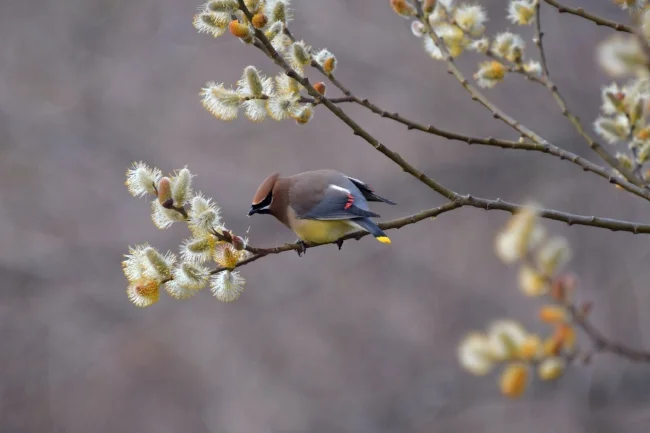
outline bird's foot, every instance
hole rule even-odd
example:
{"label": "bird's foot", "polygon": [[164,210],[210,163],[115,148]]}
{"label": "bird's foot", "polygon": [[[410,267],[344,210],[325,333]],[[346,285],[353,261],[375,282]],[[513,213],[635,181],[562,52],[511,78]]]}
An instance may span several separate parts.
{"label": "bird's foot", "polygon": [[307,248],[307,244],[303,241],[301,240],[297,240],[295,243],[299,245],[299,248],[297,249],[297,253],[299,257],[306,253]]}
{"label": "bird's foot", "polygon": [[336,241],[336,245],[337,245],[339,250],[341,250],[341,249],[343,245],[344,241],[343,239],[339,239]]}

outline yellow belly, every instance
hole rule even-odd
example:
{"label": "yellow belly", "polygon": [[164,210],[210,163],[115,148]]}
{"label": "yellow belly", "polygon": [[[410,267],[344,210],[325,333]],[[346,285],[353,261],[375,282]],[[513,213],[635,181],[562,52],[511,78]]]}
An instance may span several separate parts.
{"label": "yellow belly", "polygon": [[296,219],[291,222],[291,227],[300,239],[308,243],[317,243],[317,244],[333,242],[348,233],[357,229],[346,221],[330,221],[308,220],[302,220]]}

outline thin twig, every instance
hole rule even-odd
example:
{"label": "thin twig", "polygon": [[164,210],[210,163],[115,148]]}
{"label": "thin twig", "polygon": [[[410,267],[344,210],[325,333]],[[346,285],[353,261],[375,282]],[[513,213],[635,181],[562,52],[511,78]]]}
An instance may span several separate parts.
{"label": "thin twig", "polygon": [[575,8],[563,5],[554,0],[544,0],[544,2],[556,8],[559,13],[567,13],[581,17],[598,25],[608,27],[621,32],[634,33],[634,30],[630,27],[595,15],[587,12],[582,7]]}
{"label": "thin twig", "polygon": [[[500,199],[492,200],[465,195],[437,207],[404,217],[385,222],[378,223],[379,227],[385,231],[401,228],[421,221],[428,218],[434,218],[444,213],[468,206],[488,210],[501,210],[513,214],[522,210],[524,206],[514,203],[506,202]],[[566,223],[570,225],[581,225],[617,231],[623,231],[638,234],[650,234],[650,225],[598,217],[573,214],[549,209],[540,208],[535,210],[539,217]],[[291,243],[276,247],[264,248],[247,245],[245,249],[253,255],[237,264],[235,268],[248,264],[265,256],[278,254],[289,251],[298,251],[304,247],[309,248],[332,244],[342,241],[353,239],[359,240],[370,233],[363,231],[358,231],[346,235],[338,240],[322,244],[302,245],[298,243]],[[228,233],[214,233],[219,240],[232,243],[232,236]],[[215,273],[234,268],[225,268],[221,267],[211,271]]]}
{"label": "thin twig", "polygon": [[[286,74],[301,84],[307,91],[309,95],[320,101],[324,105],[336,116],[352,129],[354,134],[362,138],[376,149],[401,167],[406,172],[412,175],[438,193],[451,201],[459,197],[457,193],[431,178],[427,176],[406,161],[397,153],[389,149],[366,131],[351,118],[339,107],[317,91],[311,84],[309,79],[298,74],[274,48],[264,33],[257,29],[255,29],[256,40],[254,45],[270,55],[272,60],[285,71]],[[246,15],[249,20],[253,18],[250,13],[243,0],[238,0],[241,9]]]}
{"label": "thin twig", "polygon": [[[469,144],[477,144],[512,149],[538,151],[552,155],[579,165],[583,170],[592,172],[606,179],[611,183],[619,186],[625,190],[650,201],[650,191],[629,182],[614,175],[604,168],[566,150],[547,142],[541,143],[533,141],[532,143],[495,139],[491,137],[485,138],[468,136],[440,129],[431,125],[419,124],[404,117],[395,112],[391,113],[372,103],[366,98],[362,99],[356,96],[331,73],[325,72],[321,65],[312,60],[311,65],[330,80],[340,91],[354,102],[369,109],[373,112],[382,116],[406,125],[409,130],[414,129],[453,140],[463,141]],[[527,72],[518,67],[514,72],[522,73],[528,78],[545,86],[547,85],[541,78]],[[283,31],[293,42],[297,40],[286,26]],[[334,103],[334,97],[329,99]]]}
{"label": "thin twig", "polygon": [[536,23],[536,33],[534,42],[537,46],[540,57],[540,61],[542,68],[543,74],[550,80],[550,75],[548,67],[542,40],[544,35],[541,25],[541,4],[542,3],[538,2],[535,7],[536,13],[535,17]]}
{"label": "thin twig", "polygon": [[404,125],[410,130],[417,130],[446,138],[452,140],[461,141],[471,145],[476,144],[501,148],[534,151],[546,153],[571,162],[581,167],[584,171],[588,171],[596,174],[619,186],[625,190],[650,201],[650,191],[635,185],[618,176],[613,175],[610,171],[584,158],[549,143],[543,144],[526,141],[514,141],[502,139],[475,137],[444,130],[431,125],[420,124],[395,113],[388,112],[368,100],[357,97],[348,90],[349,98],[354,102],[385,118],[388,118]]}
{"label": "thin twig", "polygon": [[[492,113],[494,118],[499,119],[529,139],[540,144],[549,144],[544,138],[530,129],[520,123],[508,115],[495,105],[490,102],[480,91],[470,84],[456,65],[454,60],[448,51],[444,42],[435,32],[423,12],[422,6],[420,1],[414,1],[417,12],[417,17],[424,26],[428,37],[430,37],[441,52],[447,64],[449,73],[453,75],[462,86],[471,96],[472,100],[476,101],[482,105]],[[612,156],[603,148],[586,134],[579,121],[579,119],[569,112],[564,101],[557,92],[557,86],[548,86],[557,102],[561,107],[563,114],[569,118],[577,130],[585,139],[589,145],[605,162],[614,168],[633,184],[642,187],[643,183],[629,170],[622,165],[617,159]]]}
{"label": "thin twig", "polygon": [[[536,6],[536,21],[535,36],[534,40],[539,52],[543,75],[538,81],[546,87],[551,93],[562,113],[573,125],[576,130],[584,139],[592,150],[599,155],[602,160],[620,172],[621,163],[609,152],[586,132],[579,118],[569,110],[567,103],[557,87],[551,79],[543,44],[543,38],[544,34],[542,30],[540,8],[540,2]],[[634,173],[636,172],[628,170],[628,173],[621,172],[628,180],[638,186],[642,187],[646,184]],[[520,71],[530,78],[534,74],[530,74],[525,71]]]}
{"label": "thin twig", "polygon": [[[554,298],[567,310],[571,322],[583,330],[591,342],[592,346],[592,351],[587,355],[587,359],[590,358],[592,353],[599,352],[607,352],[614,353],[620,356],[636,362],[650,362],[650,352],[632,348],[628,346],[618,343],[607,338],[588,320],[588,315],[591,308],[578,307],[574,302],[570,301],[565,293],[562,299]],[[525,264],[535,270],[543,279],[547,285],[551,287],[555,286],[556,282],[554,277],[540,270],[534,259],[528,253],[523,260]],[[573,355],[578,355],[575,351]]]}
{"label": "thin twig", "polygon": [[[325,245],[334,244],[338,242],[353,239],[358,240],[370,234],[364,231],[359,231],[350,233],[336,241],[323,244],[311,244],[302,245],[297,243],[293,243],[271,248],[263,248],[250,246],[246,246],[246,250],[254,255],[236,264],[235,268],[248,264],[268,255],[274,255],[289,251],[298,251],[304,248],[312,248]],[[451,201],[440,206],[411,215],[378,224],[381,229],[386,231],[394,229],[399,229],[408,225],[414,224],[428,218],[434,218],[441,214],[454,210],[463,206],[461,202]],[[210,273],[214,274],[231,268],[218,267]]]}
{"label": "thin twig", "polygon": [[[268,53],[274,62],[284,70],[286,74],[301,84],[311,96],[318,100],[352,129],[354,134],[360,136],[376,149],[400,166],[403,170],[416,178],[447,199],[458,203],[462,206],[470,206],[490,210],[501,210],[512,212],[519,210],[523,207],[513,203],[509,203],[499,199],[493,200],[467,195],[462,195],[448,188],[421,172],[395,152],[389,149],[366,131],[327,98],[316,91],[307,78],[300,76],[284,59],[274,48],[262,31],[255,30],[256,41],[254,45],[261,49],[260,45],[264,48],[263,52]],[[540,210],[540,216],[546,218],[565,222],[570,225],[574,224],[592,226],[609,229],[615,231],[626,231],[634,233],[650,233],[650,225],[627,222],[604,218],[575,215],[553,210]],[[243,0],[238,0],[242,10],[250,20],[251,15]]]}
{"label": "thin twig", "polygon": [[572,319],[587,335],[592,342],[595,352],[609,352],[636,362],[650,362],[650,352],[637,349],[618,343],[607,338],[597,329],[591,324],[575,305],[569,305],[568,309]]}
{"label": "thin twig", "polygon": [[[331,103],[342,103],[355,102],[354,98],[347,96],[343,97],[335,98],[330,98]],[[318,105],[322,102],[320,100],[312,99],[314,98],[301,97],[298,102],[303,103],[310,103],[314,105]]]}

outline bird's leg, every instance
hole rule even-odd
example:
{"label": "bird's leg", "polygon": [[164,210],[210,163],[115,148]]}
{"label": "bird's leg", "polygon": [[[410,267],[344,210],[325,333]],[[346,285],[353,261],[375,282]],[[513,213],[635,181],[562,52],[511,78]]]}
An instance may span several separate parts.
{"label": "bird's leg", "polygon": [[297,249],[297,253],[299,257],[306,253],[307,248],[307,244],[302,240],[299,239],[294,242],[299,245],[299,248]]}
{"label": "bird's leg", "polygon": [[344,240],[341,238],[336,241],[336,245],[337,245],[339,250],[341,250],[342,246],[343,246]]}

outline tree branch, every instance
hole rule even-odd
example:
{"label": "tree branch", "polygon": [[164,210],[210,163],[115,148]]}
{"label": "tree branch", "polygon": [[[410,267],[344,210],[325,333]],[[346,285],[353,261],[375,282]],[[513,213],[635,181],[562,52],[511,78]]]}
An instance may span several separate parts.
{"label": "tree branch", "polygon": [[[414,2],[417,12],[417,17],[424,26],[428,37],[431,37],[436,46],[439,48],[448,66],[448,73],[452,74],[460,83],[465,90],[471,95],[472,100],[476,101],[482,105],[492,113],[494,118],[499,119],[526,137],[542,145],[549,144],[545,139],[530,129],[520,123],[493,104],[477,89],[469,83],[455,63],[453,58],[447,50],[443,40],[436,34],[431,25],[424,15],[421,2],[417,0]],[[563,100],[557,93],[557,88],[553,85],[554,89],[549,88],[558,102],[561,105],[564,115],[570,119],[578,131],[585,138],[592,149],[606,162],[614,168],[620,173],[630,182],[638,186],[643,186],[643,183],[638,180],[631,171],[625,168],[617,159],[612,156],[603,148],[592,140],[584,131],[578,119],[567,110]]]}
{"label": "tree branch", "polygon": [[554,0],[545,0],[543,1],[557,9],[559,13],[567,13],[584,18],[585,19],[593,22],[597,25],[611,28],[617,31],[629,33],[634,33],[634,30],[630,27],[611,20],[605,19],[587,12],[582,7],[575,8],[563,5]]}
{"label": "tree branch", "polygon": [[[300,83],[312,97],[319,101],[353,130],[354,134],[361,137],[379,151],[401,167],[406,172],[410,174],[450,201],[456,202],[461,206],[470,206],[488,210],[502,210],[510,212],[514,212],[523,208],[521,205],[506,202],[499,199],[493,200],[467,195],[462,195],[448,188],[421,172],[401,157],[398,153],[394,152],[381,143],[366,131],[327,98],[314,89],[307,78],[300,76],[284,59],[274,48],[264,33],[256,29],[255,33],[256,39],[254,45],[271,57],[274,62],[284,70],[286,74]],[[627,222],[604,218],[575,215],[553,210],[544,210],[539,213],[541,217],[565,222],[570,225],[577,224],[604,228],[614,231],[626,231],[634,233],[650,233],[650,225]],[[243,0],[238,0],[241,9],[246,15],[248,19],[252,17]],[[348,96],[352,95],[348,90]]]}
{"label": "tree branch", "polygon": [[543,75],[550,79],[550,75],[548,67],[542,40],[544,35],[541,26],[541,4],[542,3],[538,2],[535,7],[536,8],[535,15],[536,24],[535,33],[535,39],[534,41],[538,49],[540,57],[540,62],[542,67]]}
{"label": "tree branch", "polygon": [[[391,113],[370,102],[367,98],[362,99],[356,96],[331,73],[325,72],[321,65],[312,60],[311,65],[323,75],[352,101],[382,116],[403,124],[410,130],[414,129],[453,140],[462,141],[468,144],[477,144],[510,149],[516,149],[543,152],[558,157],[563,160],[567,160],[581,167],[585,171],[590,171],[606,179],[611,183],[619,186],[625,190],[650,201],[650,191],[611,174],[608,170],[564,149],[547,142],[541,143],[535,141],[531,143],[510,141],[490,137],[484,138],[468,136],[436,128],[432,125],[425,125],[417,123],[395,113]],[[512,71],[521,73],[530,79],[546,86],[543,80],[518,68]],[[283,32],[295,43],[295,38],[286,25]],[[544,59],[543,65],[546,70],[546,63]],[[333,97],[330,101],[334,102]]]}
{"label": "tree branch", "polygon": [[[513,203],[506,202],[500,199],[493,200],[468,196],[461,196],[440,206],[401,218],[378,223],[379,227],[385,231],[401,228],[421,221],[428,218],[434,218],[444,213],[468,206],[488,210],[499,210],[514,213],[522,210],[524,206]],[[618,231],[623,231],[638,234],[650,234],[650,225],[598,217],[573,214],[549,209],[540,208],[535,210],[540,217],[566,223],[570,225],[581,225]],[[276,247],[264,248],[247,245],[245,249],[253,255],[240,262],[233,268],[219,267],[210,272],[214,274],[243,266],[269,255],[274,255],[289,251],[298,251],[304,248],[312,248],[352,239],[358,240],[370,234],[364,231],[358,231],[346,235],[338,240],[323,244],[302,245],[298,243],[291,243]],[[219,240],[232,243],[232,236],[228,234],[220,234],[215,232],[214,234]]]}
{"label": "tree branch", "polygon": [[591,324],[575,305],[568,305],[567,307],[573,321],[576,324],[582,329],[589,338],[594,346],[595,352],[609,352],[636,362],[650,362],[650,352],[637,349],[618,343],[607,338],[597,329]]}
{"label": "tree branch", "polygon": [[431,125],[420,124],[410,120],[396,113],[390,113],[366,99],[359,98],[346,89],[351,101],[368,109],[384,118],[388,118],[404,125],[410,130],[417,130],[452,140],[460,141],[470,144],[476,144],[501,148],[534,151],[546,153],[580,166],[584,171],[588,171],[596,174],[619,186],[625,190],[642,198],[650,201],[650,191],[635,185],[618,176],[614,175],[603,167],[575,154],[550,143],[544,144],[533,142],[523,142],[500,139],[476,137],[457,133],[441,129]]}
{"label": "tree branch", "polygon": [[[570,111],[566,102],[558,88],[551,79],[543,45],[543,38],[544,34],[542,31],[540,9],[540,3],[536,4],[536,14],[535,43],[538,49],[543,72],[543,76],[538,81],[546,87],[551,93],[562,113],[573,125],[576,130],[584,139],[592,150],[606,163],[620,172],[632,183],[640,187],[644,187],[645,183],[632,171],[627,170],[630,173],[621,172],[619,168],[623,165],[609,152],[601,145],[594,140],[584,129],[578,117]],[[532,74],[526,73],[524,70],[520,71],[530,78]]]}

